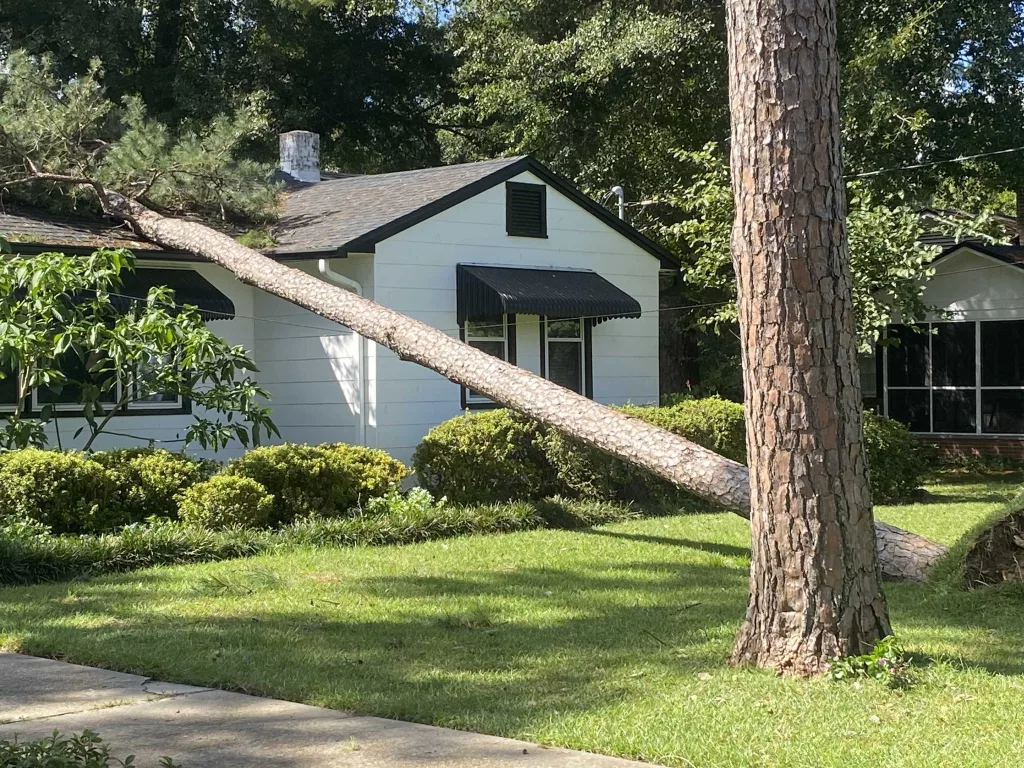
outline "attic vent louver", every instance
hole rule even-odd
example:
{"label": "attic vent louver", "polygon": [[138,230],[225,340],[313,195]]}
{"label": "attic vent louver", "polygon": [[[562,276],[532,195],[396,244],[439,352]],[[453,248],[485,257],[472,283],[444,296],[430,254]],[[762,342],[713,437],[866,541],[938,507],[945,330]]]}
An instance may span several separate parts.
{"label": "attic vent louver", "polygon": [[547,238],[546,223],[546,186],[541,184],[530,184],[514,182],[506,182],[506,227],[508,235],[513,236]]}

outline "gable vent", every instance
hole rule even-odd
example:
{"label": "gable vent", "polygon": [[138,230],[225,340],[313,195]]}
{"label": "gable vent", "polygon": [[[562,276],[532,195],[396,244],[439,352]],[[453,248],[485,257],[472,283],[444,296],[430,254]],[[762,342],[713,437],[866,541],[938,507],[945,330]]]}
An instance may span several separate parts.
{"label": "gable vent", "polygon": [[546,186],[541,184],[530,184],[514,182],[506,182],[506,224],[507,234],[511,236],[534,237],[547,238],[546,223]]}

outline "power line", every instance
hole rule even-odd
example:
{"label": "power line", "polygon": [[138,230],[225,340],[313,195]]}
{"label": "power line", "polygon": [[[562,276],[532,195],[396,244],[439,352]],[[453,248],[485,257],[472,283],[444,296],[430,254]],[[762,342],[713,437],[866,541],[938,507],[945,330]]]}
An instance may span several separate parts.
{"label": "power line", "polygon": [[904,170],[916,170],[946,164],[958,163],[988,157],[1024,151],[1024,147],[1015,147],[997,150],[952,158],[878,169],[861,173],[844,175],[844,179],[851,179],[871,177]]}
{"label": "power line", "polygon": [[[1008,154],[1024,151],[1024,146],[1020,146],[950,158],[923,162],[899,166],[885,167],[869,171],[852,174],[844,174],[843,178],[847,180],[873,177],[901,171],[916,170],[947,164],[960,163],[983,158]],[[625,202],[625,206],[636,207],[646,207],[663,203],[663,200],[650,199],[641,201]]]}
{"label": "power line", "polygon": [[[212,319],[229,319],[238,318],[291,327],[322,331],[331,330],[321,326],[287,321],[264,317],[235,314],[230,317],[225,313],[208,310],[201,310],[209,315],[222,315],[222,317]],[[644,314],[655,314],[713,308],[733,304],[734,300],[721,301],[663,307],[647,310]],[[1016,266],[1024,269],[1024,261],[1020,264],[1002,262],[985,266],[946,271],[933,276],[932,279]],[[107,291],[108,295],[139,302],[146,302],[148,298]],[[434,329],[456,337],[461,332],[461,328],[438,328]],[[478,328],[503,328],[505,323],[484,325],[477,325]],[[568,319],[598,319],[607,315],[588,315]],[[179,308],[191,306],[175,301],[172,305]],[[1019,307],[1003,307],[1008,309],[1017,308],[1024,309],[1023,305]],[[324,319],[328,322],[345,325],[332,320]]]}
{"label": "power line", "polygon": [[[219,319],[224,320],[238,318],[292,327],[323,331],[329,331],[330,329],[314,325],[284,321],[270,318],[237,314],[231,315],[213,310],[200,310],[206,314],[219,316],[210,319],[215,320]],[[645,314],[659,314],[663,312],[682,311],[716,307],[734,303],[731,299],[726,301],[683,305],[671,307],[661,307],[646,311]],[[134,296],[115,292],[107,291],[107,295],[139,302],[147,302],[147,297]],[[459,328],[437,328],[433,329],[451,335],[456,336],[463,330]],[[608,315],[586,315],[567,318],[575,320],[600,319]],[[478,328],[504,328],[503,324],[477,325]],[[180,303],[176,301],[171,304],[179,309],[194,305]],[[324,318],[328,321],[342,326],[345,324]]]}

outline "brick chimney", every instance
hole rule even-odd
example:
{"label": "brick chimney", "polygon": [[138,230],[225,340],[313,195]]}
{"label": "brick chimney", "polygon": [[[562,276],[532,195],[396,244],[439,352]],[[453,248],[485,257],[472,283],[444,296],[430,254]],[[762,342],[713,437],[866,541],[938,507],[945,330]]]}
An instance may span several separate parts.
{"label": "brick chimney", "polygon": [[320,181],[320,139],[319,134],[307,131],[296,130],[279,135],[279,142],[280,170],[298,181],[312,183]]}

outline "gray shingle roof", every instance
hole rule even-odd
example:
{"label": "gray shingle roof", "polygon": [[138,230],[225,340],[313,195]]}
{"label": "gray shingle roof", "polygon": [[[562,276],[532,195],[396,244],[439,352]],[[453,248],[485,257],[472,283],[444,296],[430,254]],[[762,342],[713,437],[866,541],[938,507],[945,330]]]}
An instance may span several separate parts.
{"label": "gray shingle roof", "polygon": [[274,231],[278,244],[273,253],[303,252],[339,249],[369,238],[376,231],[452,194],[456,193],[496,172],[523,161],[520,156],[479,162],[384,174],[357,176],[327,180],[297,188],[287,194],[280,217]]}
{"label": "gray shingle roof", "polygon": [[152,250],[159,247],[140,239],[124,226],[98,216],[59,215],[34,209],[6,207],[0,210],[0,234],[11,240],[44,244],[89,247],[134,248],[141,247]]}

